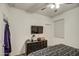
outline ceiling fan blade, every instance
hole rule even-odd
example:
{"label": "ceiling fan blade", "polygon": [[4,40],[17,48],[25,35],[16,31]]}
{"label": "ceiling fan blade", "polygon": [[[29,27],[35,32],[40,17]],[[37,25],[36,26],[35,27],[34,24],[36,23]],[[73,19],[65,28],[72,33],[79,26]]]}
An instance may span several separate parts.
{"label": "ceiling fan blade", "polygon": [[47,8],[43,8],[40,10],[45,10]]}

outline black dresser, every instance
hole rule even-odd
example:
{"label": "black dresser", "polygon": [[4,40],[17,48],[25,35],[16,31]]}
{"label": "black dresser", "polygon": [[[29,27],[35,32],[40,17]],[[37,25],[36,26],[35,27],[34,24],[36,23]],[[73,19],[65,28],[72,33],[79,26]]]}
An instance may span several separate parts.
{"label": "black dresser", "polygon": [[32,52],[42,49],[47,47],[47,40],[43,40],[39,41],[29,42],[26,42],[25,46],[26,44],[26,55],[27,55]]}

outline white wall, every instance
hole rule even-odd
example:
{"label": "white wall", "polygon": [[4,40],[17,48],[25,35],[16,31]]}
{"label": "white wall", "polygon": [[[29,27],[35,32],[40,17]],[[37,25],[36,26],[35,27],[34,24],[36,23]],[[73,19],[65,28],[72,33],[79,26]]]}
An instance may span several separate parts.
{"label": "white wall", "polygon": [[[3,55],[2,53],[3,53],[3,50],[2,50],[2,13],[1,13],[1,8],[0,8],[0,55]],[[1,7],[1,6],[0,6]]]}
{"label": "white wall", "polygon": [[8,9],[7,5],[2,3],[1,5],[0,3],[0,55],[3,55],[3,51],[4,53],[3,48],[3,43],[4,35],[3,37],[4,33],[4,25],[5,23],[3,21],[3,15],[4,13],[7,18],[9,17],[8,11],[7,7]]}
{"label": "white wall", "polygon": [[72,10],[66,12],[51,19],[54,21],[57,20],[64,18],[64,23],[65,21],[64,26],[64,30],[65,28],[64,33],[65,31],[64,36],[65,38],[64,39],[60,38],[58,38],[54,37],[54,41],[53,39],[54,44],[64,43],[64,44],[72,46],[76,48],[79,48],[79,7],[77,8],[76,8]]}
{"label": "white wall", "polygon": [[9,21],[11,33],[12,49],[12,51],[11,55],[17,55],[23,53],[24,53],[24,44],[27,39],[31,39],[31,35],[32,37],[31,32],[31,25],[39,25],[42,26],[40,25],[44,26],[44,33],[39,35],[36,35],[36,37],[45,37],[48,41],[48,45],[52,45],[52,24],[51,19],[45,16],[44,16],[37,14],[31,14],[15,8],[10,8],[9,10],[10,16],[11,16]]}

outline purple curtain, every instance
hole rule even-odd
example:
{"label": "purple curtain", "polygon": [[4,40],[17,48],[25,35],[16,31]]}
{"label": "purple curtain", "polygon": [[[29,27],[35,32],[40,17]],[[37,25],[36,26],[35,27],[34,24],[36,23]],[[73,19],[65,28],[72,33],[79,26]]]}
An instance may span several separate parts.
{"label": "purple curtain", "polygon": [[10,31],[8,23],[6,23],[4,31],[4,54],[5,56],[9,56],[9,55],[11,51],[11,47],[10,36]]}

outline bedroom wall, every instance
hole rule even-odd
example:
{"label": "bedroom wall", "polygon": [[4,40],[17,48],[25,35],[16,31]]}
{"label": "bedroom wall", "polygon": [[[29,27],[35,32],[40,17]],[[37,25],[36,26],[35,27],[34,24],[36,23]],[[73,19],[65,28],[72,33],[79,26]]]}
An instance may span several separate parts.
{"label": "bedroom wall", "polygon": [[44,16],[37,14],[33,14],[25,12],[25,11],[14,8],[11,7],[9,10],[10,16],[9,24],[10,24],[11,35],[12,47],[12,51],[11,55],[17,55],[23,53],[24,53],[24,44],[27,39],[31,39],[31,35],[32,37],[31,32],[31,25],[35,25],[44,26],[44,33],[42,34],[36,35],[36,39],[38,37],[46,37],[44,38],[48,40],[48,45],[52,45],[52,24],[51,19],[45,16]]}
{"label": "bedroom wall", "polygon": [[[58,20],[64,18],[64,23],[65,21],[64,26],[64,30],[65,28],[64,33],[65,31],[64,35],[64,38],[62,39],[63,38],[58,38],[54,37],[53,43],[54,41],[54,46],[55,44],[64,43],[64,44],[72,46],[76,48],[79,48],[79,7],[76,8],[71,10],[70,10],[62,14],[55,16],[57,17],[52,18],[53,21]],[[54,24],[53,23],[53,25],[54,25]]]}
{"label": "bedroom wall", "polygon": [[4,33],[4,27],[5,23],[3,21],[3,13],[7,18],[7,20],[9,16],[7,4],[5,4],[1,3],[0,6],[0,56],[5,54],[2,53],[4,53],[3,50],[3,41],[4,35],[3,37]]}
{"label": "bedroom wall", "polygon": [[[2,47],[2,17],[1,8],[0,9],[0,26],[1,24],[0,29],[0,54],[1,56],[3,52]],[[3,6],[0,6],[0,8],[1,7]]]}

